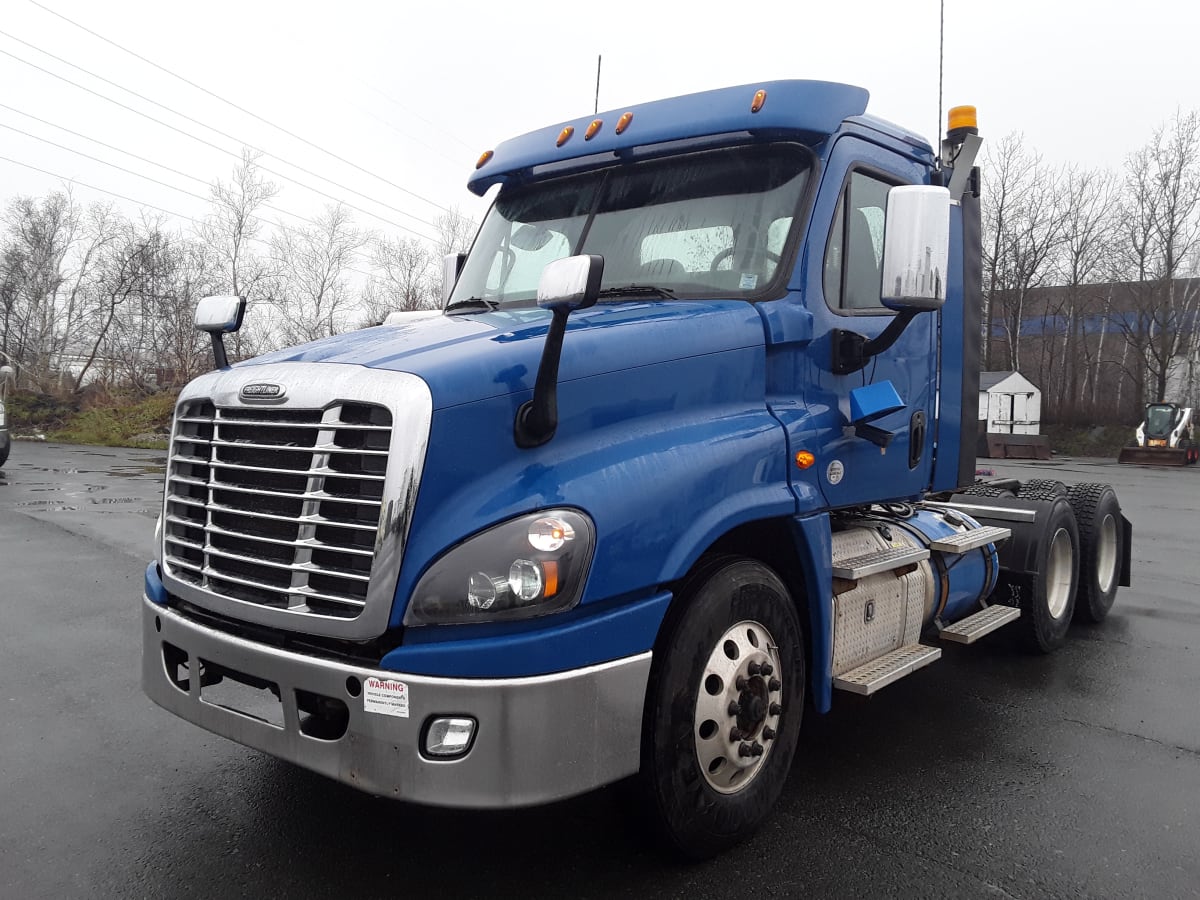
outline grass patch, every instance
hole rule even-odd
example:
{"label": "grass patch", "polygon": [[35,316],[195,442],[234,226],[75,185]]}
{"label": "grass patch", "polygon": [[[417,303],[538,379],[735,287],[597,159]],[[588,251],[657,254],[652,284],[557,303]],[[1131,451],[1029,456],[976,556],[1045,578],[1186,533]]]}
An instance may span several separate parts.
{"label": "grass patch", "polygon": [[1086,427],[1042,424],[1042,432],[1047,435],[1052,449],[1059,455],[1111,458],[1115,458],[1122,447],[1126,446],[1134,437],[1134,427],[1123,425],[1115,425]]}
{"label": "grass patch", "polygon": [[153,449],[166,449],[175,402],[174,392],[164,392],[150,397],[122,402],[122,398],[114,397],[95,398],[85,403],[83,408],[57,427],[45,427],[46,437],[51,440],[73,443]]}

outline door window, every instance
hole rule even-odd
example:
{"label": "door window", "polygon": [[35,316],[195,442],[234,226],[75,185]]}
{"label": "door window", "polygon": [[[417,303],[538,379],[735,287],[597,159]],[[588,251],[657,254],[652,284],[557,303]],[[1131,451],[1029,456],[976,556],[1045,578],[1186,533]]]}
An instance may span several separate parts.
{"label": "door window", "polygon": [[824,290],[827,302],[832,308],[850,313],[858,311],[885,311],[881,298],[881,267],[887,195],[891,185],[863,172],[855,171],[851,175],[838,205],[826,250],[824,266]]}

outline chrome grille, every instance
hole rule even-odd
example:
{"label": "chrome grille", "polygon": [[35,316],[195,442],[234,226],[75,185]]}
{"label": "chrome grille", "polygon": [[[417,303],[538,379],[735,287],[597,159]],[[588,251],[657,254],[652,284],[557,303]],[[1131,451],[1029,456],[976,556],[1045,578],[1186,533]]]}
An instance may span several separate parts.
{"label": "chrome grille", "polygon": [[382,405],[344,401],[319,409],[226,408],[215,405],[209,398],[183,401],[177,410],[167,482],[163,527],[163,561],[175,578],[214,594],[263,607],[342,619],[355,619],[366,606],[384,498],[384,489],[393,424],[391,412]]}

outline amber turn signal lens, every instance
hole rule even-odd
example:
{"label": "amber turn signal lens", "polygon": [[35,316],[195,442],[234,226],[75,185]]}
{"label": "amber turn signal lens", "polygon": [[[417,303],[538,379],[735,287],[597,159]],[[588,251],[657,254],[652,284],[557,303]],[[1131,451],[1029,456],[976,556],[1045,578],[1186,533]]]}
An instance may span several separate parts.
{"label": "amber turn signal lens", "polygon": [[546,560],[541,563],[544,581],[543,596],[547,598],[554,596],[558,593],[558,564],[556,561]]}
{"label": "amber turn signal lens", "polygon": [[616,134],[620,135],[627,129],[631,122],[634,114],[630,111],[626,111],[619,119],[615,129]]}
{"label": "amber turn signal lens", "polygon": [[751,112],[756,113],[761,110],[765,102],[766,96],[766,91],[763,89],[759,89],[754,95],[751,107]]}
{"label": "amber turn signal lens", "polygon": [[488,150],[481,155],[478,160],[475,167],[477,169],[482,168],[494,155],[494,151]]}
{"label": "amber turn signal lens", "polygon": [[798,468],[803,470],[812,466],[816,462],[814,454],[808,451],[799,451],[795,456],[795,462]]}
{"label": "amber turn signal lens", "polygon": [[585,141],[590,141],[602,127],[603,122],[599,119],[594,119],[589,125],[585,132],[584,137]]}
{"label": "amber turn signal lens", "polygon": [[571,138],[574,132],[574,128],[571,126],[566,126],[561,131],[557,139],[556,146],[561,147]]}

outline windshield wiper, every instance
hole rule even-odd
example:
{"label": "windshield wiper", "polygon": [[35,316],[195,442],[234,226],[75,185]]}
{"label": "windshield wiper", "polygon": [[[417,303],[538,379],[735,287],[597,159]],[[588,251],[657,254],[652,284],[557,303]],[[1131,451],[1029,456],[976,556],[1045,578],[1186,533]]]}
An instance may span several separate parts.
{"label": "windshield wiper", "polygon": [[630,285],[622,287],[613,287],[602,289],[599,293],[599,298],[624,296],[635,297],[653,297],[661,299],[671,299],[675,298],[675,292],[670,289],[647,285]]}
{"label": "windshield wiper", "polygon": [[458,301],[447,306],[444,311],[450,313],[455,310],[484,309],[489,311],[493,311],[497,309],[499,305],[498,301],[477,297],[473,297]]}

